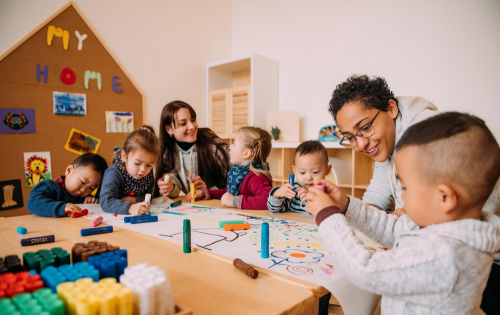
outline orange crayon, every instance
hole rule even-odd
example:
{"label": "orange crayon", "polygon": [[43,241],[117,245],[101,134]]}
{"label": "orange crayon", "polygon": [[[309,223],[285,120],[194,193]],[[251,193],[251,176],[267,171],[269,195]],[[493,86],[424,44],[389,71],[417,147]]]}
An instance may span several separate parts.
{"label": "orange crayon", "polygon": [[245,230],[250,228],[250,224],[246,223],[242,223],[244,224],[228,224],[224,225],[224,229],[225,231],[238,230]]}

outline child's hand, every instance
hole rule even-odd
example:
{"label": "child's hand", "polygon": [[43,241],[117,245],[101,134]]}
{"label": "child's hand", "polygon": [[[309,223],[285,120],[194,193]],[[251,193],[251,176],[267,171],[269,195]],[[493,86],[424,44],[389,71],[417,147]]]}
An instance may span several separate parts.
{"label": "child's hand", "polygon": [[86,197],[84,201],[84,204],[89,204],[94,203],[94,204],[98,203],[98,198],[96,198],[89,196],[90,197]]}
{"label": "child's hand", "polygon": [[200,176],[197,176],[192,179],[192,183],[196,184],[195,185],[195,189],[198,189],[207,188],[206,185],[206,183],[202,180]]}
{"label": "child's hand", "polygon": [[158,181],[158,187],[160,192],[163,196],[167,196],[173,189],[174,188],[171,175],[170,177],[169,175],[169,179],[168,181],[164,181],[164,177],[160,178]]}
{"label": "child's hand", "polygon": [[149,210],[150,204],[144,201],[144,202],[137,203],[130,206],[128,210],[129,214],[136,215],[142,215],[149,212]]}
{"label": "child's hand", "polygon": [[122,200],[130,202],[134,204],[135,204],[137,200],[136,199],[135,197],[131,196],[126,196],[122,197]]}
{"label": "child's hand", "polygon": [[294,190],[294,186],[289,183],[287,183],[283,185],[274,192],[274,197],[278,198],[282,198],[285,197],[289,199],[293,199],[296,193]]}
{"label": "child's hand", "polygon": [[316,216],[318,212],[325,208],[329,206],[337,206],[344,213],[346,212],[349,199],[337,186],[330,182],[326,180],[320,180],[314,184],[321,184],[325,185],[325,190],[324,192],[319,189],[315,187],[310,187],[306,199],[308,202],[305,210]]}
{"label": "child's hand", "polygon": [[305,188],[302,187],[297,189],[297,193],[299,196],[301,201],[304,201],[308,192],[309,191]]}
{"label": "child's hand", "polygon": [[67,203],[65,207],[65,214],[67,215],[71,215],[71,213],[79,213],[83,210],[75,204]]}
{"label": "child's hand", "polygon": [[221,200],[221,204],[225,206],[232,207],[233,207],[233,202],[234,196],[231,194],[227,192],[222,196]]}
{"label": "child's hand", "polygon": [[[195,200],[199,200],[205,198],[206,196],[205,192],[202,190],[195,190],[195,195],[194,193]],[[189,202],[191,202],[191,196],[190,191],[186,196],[186,200]]]}

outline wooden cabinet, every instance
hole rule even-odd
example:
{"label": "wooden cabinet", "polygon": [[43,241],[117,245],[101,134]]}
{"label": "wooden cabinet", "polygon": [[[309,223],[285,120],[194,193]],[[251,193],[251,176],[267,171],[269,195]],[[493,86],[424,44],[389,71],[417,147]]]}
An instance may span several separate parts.
{"label": "wooden cabinet", "polygon": [[250,125],[250,86],[241,86],[243,87],[238,87],[212,91],[209,94],[209,119],[208,126],[220,137],[224,139],[232,139],[234,134],[242,127]]}

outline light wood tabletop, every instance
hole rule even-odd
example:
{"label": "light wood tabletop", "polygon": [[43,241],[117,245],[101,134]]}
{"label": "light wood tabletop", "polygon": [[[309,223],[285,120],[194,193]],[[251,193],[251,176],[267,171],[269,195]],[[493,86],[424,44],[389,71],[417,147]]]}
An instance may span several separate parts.
{"label": "light wood tabletop", "polygon": [[[80,229],[89,227],[89,220],[84,218],[46,218],[33,215],[15,217],[0,218],[0,256],[14,254],[21,255],[26,252],[57,247],[70,251],[74,243],[96,240],[108,242],[128,251],[129,265],[134,265],[146,262],[158,266],[167,271],[176,303],[187,306],[196,314],[318,314],[318,298],[316,292],[320,288],[312,284],[258,268],[260,273],[258,279],[252,279],[234,267],[229,259],[197,250],[189,254],[184,254],[180,245],[116,227],[113,233],[84,237],[80,237]],[[54,235],[57,242],[25,247],[20,246],[20,239],[45,235]],[[222,208],[218,200],[200,202],[196,204]],[[21,237],[15,230],[20,226],[27,228],[29,233]],[[285,214],[281,216],[292,220],[295,214]],[[247,211],[243,212],[264,215],[262,211]]]}

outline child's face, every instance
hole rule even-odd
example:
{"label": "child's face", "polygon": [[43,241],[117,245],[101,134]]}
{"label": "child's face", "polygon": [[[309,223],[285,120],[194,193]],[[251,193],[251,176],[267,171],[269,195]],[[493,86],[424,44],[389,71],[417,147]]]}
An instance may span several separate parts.
{"label": "child's face", "polygon": [[245,147],[244,140],[245,136],[243,132],[239,132],[235,135],[234,142],[230,146],[229,150],[230,160],[231,164],[240,166],[241,165],[250,164],[251,150]]}
{"label": "child's face", "polygon": [[418,155],[419,157],[418,147],[410,146],[398,151],[395,160],[397,175],[403,188],[402,198],[404,202],[404,209],[412,221],[422,227],[441,222],[441,213],[439,210],[439,200],[440,196],[435,185],[426,182],[423,174],[419,168]]}
{"label": "child's face", "polygon": [[175,125],[169,126],[165,126],[167,133],[174,137],[177,141],[181,142],[192,143],[196,142],[197,138],[198,123],[195,118],[191,117],[190,111],[186,108],[181,108],[174,115],[176,120]]}
{"label": "child's face", "polygon": [[90,165],[84,166],[80,166],[75,168],[73,165],[69,165],[66,170],[65,175],[65,188],[68,193],[73,197],[77,198],[81,198],[89,196],[102,182],[102,175],[98,172],[93,169]]}
{"label": "child's face", "polygon": [[130,152],[128,156],[125,156],[123,149],[121,153],[127,172],[134,178],[139,180],[150,173],[156,160],[154,154],[150,153],[143,150],[138,150]]}
{"label": "child's face", "polygon": [[295,157],[295,165],[292,166],[292,169],[295,175],[295,181],[303,187],[308,188],[314,185],[316,181],[323,179],[330,173],[331,169],[331,165],[327,165],[324,160],[324,158],[321,153],[317,152],[315,153],[307,154],[300,156],[297,154]]}

